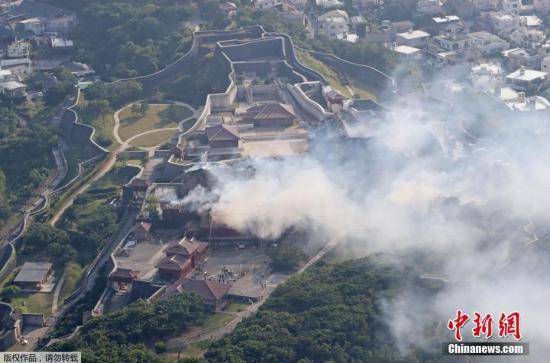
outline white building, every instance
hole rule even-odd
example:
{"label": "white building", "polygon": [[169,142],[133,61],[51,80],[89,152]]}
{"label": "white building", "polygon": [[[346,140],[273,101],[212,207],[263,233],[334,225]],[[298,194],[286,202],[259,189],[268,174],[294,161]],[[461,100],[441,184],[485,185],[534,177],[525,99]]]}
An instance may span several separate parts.
{"label": "white building", "polygon": [[342,1],[336,0],[316,0],[315,2],[317,6],[326,9],[331,9],[340,7],[344,6],[344,3]]}
{"label": "white building", "polygon": [[7,46],[7,56],[10,58],[28,58],[30,53],[30,45],[28,42],[24,41],[16,41],[11,44]]}
{"label": "white building", "polygon": [[21,79],[24,79],[29,76],[32,72],[31,60],[28,58],[20,58],[16,59],[10,59],[0,60],[0,70],[10,70],[13,74],[17,76]]}
{"label": "white building", "polygon": [[509,44],[497,36],[491,33],[484,31],[469,33],[468,36],[470,40],[470,47],[478,50],[482,55],[487,56],[494,55],[503,52],[509,48]]}
{"label": "white building", "polygon": [[349,30],[349,17],[347,13],[343,10],[332,10],[318,17],[317,21],[318,23],[318,29],[319,33],[334,39],[342,39]]}
{"label": "white building", "polygon": [[431,35],[423,30],[409,30],[409,31],[397,34],[396,35],[396,42],[401,45],[405,45],[413,47],[424,47],[427,43]]}
{"label": "white building", "polygon": [[33,18],[26,19],[18,22],[17,25],[22,27],[24,31],[28,31],[33,33],[35,35],[39,35],[45,32],[46,21],[41,18],[35,17]]}
{"label": "white building", "polygon": [[506,76],[506,80],[512,88],[518,91],[529,92],[537,92],[542,90],[546,87],[547,77],[548,73],[540,71],[529,69],[523,67]]}

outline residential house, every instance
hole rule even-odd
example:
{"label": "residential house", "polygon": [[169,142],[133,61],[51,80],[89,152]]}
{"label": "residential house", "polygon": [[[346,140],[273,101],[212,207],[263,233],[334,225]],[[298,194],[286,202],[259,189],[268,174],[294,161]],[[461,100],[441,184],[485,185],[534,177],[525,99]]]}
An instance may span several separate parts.
{"label": "residential house", "polygon": [[317,18],[318,32],[321,34],[334,39],[341,39],[344,37],[345,33],[349,32],[349,17],[347,13],[343,10],[332,10],[322,15]]}
{"label": "residential house", "polygon": [[413,22],[406,20],[404,21],[391,22],[389,26],[389,30],[395,34],[407,32],[413,29],[415,25]]}
{"label": "residential house", "polygon": [[407,32],[396,34],[396,42],[400,45],[406,45],[412,47],[422,48],[426,46],[431,36],[429,33],[422,30],[415,30],[410,29]]}
{"label": "residential house", "polygon": [[489,12],[485,12],[480,15],[479,25],[486,26],[486,30],[488,30],[498,35],[498,36],[507,37],[511,32],[519,27],[519,18],[517,15],[500,12],[490,11]]}
{"label": "residential house", "polygon": [[20,28],[21,30],[25,32],[29,32],[35,35],[39,35],[45,32],[46,28],[46,20],[43,18],[37,17],[33,17],[35,18],[31,18],[19,21],[16,26],[16,29]]}
{"label": "residential house", "polygon": [[8,59],[0,60],[0,69],[5,70],[10,70],[13,74],[17,76],[21,79],[27,78],[32,72],[32,61],[28,58],[17,58],[15,59]]}
{"label": "residential house", "polygon": [[90,65],[78,62],[68,62],[70,63],[63,64],[63,69],[64,69],[70,72],[78,78],[82,78],[91,76],[95,74],[95,72]]}
{"label": "residential house", "polygon": [[507,68],[512,69],[516,69],[522,67],[530,68],[536,66],[536,57],[532,56],[527,50],[520,48],[512,48],[514,49],[509,49],[502,52],[502,54],[506,61]]}
{"label": "residential house", "polygon": [[54,36],[50,37],[50,45],[53,50],[63,51],[72,49],[74,45],[74,41],[65,38],[63,37]]}
{"label": "residential house", "polygon": [[214,311],[222,309],[227,305],[227,297],[230,287],[229,285],[212,281],[191,279],[181,279],[169,288],[167,292],[168,296],[179,293],[194,293],[198,295],[204,303],[207,306]]}
{"label": "residential house", "polygon": [[470,47],[476,49],[484,56],[489,56],[497,54],[503,52],[509,48],[509,44],[497,36],[493,34],[486,31],[481,31],[477,32],[473,32],[468,34],[468,38],[470,39]]}
{"label": "residential house", "polygon": [[52,275],[53,271],[51,263],[31,262],[26,262],[21,268],[13,281],[15,285],[17,285],[23,289],[30,290],[41,290],[48,280]]}
{"label": "residential house", "polygon": [[526,27],[520,27],[510,32],[509,37],[510,41],[516,46],[528,49],[536,49],[543,45],[545,41],[546,37],[544,31],[536,29],[530,29]]}
{"label": "residential house", "polygon": [[0,83],[0,91],[2,95],[6,98],[11,100],[15,100],[25,98],[27,94],[26,91],[26,85],[17,81],[9,81]]}
{"label": "residential house", "polygon": [[51,18],[47,19],[46,28],[47,32],[65,33],[69,32],[73,28],[74,28],[77,22],[77,19],[75,13],[61,12]]}
{"label": "residential house", "polygon": [[398,45],[400,46],[396,46],[392,49],[397,55],[401,60],[418,60],[420,59],[422,54],[422,50],[421,49],[405,45]]}
{"label": "residential house", "polygon": [[506,80],[511,87],[516,90],[528,93],[533,93],[541,91],[547,86],[547,77],[548,73],[540,71],[529,69],[523,67],[511,73],[506,76]]}
{"label": "residential house", "polygon": [[448,15],[446,16],[432,17],[432,22],[429,27],[432,34],[440,34],[455,33],[467,31],[467,28],[458,16],[454,15]]}
{"label": "residential house", "polygon": [[331,9],[340,7],[344,6],[344,3],[342,1],[336,0],[315,0],[316,5],[319,7],[326,9]]}
{"label": "residential house", "polygon": [[297,117],[294,113],[292,106],[280,103],[268,103],[248,108],[244,114],[240,115],[244,123],[252,123],[255,128],[286,128],[294,125]]}
{"label": "residential house", "polygon": [[470,40],[467,34],[463,33],[455,33],[453,34],[443,35],[439,35],[432,38],[430,45],[433,45],[445,51],[449,51],[462,52],[470,47]]}
{"label": "residential house", "polygon": [[7,56],[10,58],[28,58],[30,54],[30,46],[29,42],[19,40],[12,43],[7,46]]}

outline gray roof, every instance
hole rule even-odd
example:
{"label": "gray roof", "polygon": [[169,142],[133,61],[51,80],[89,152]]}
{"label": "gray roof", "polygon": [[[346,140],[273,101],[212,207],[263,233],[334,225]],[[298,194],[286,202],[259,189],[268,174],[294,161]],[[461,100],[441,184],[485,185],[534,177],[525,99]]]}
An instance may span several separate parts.
{"label": "gray roof", "polygon": [[24,264],[14,280],[14,282],[33,282],[38,283],[42,282],[48,273],[52,266],[52,263],[44,263],[28,262]]}

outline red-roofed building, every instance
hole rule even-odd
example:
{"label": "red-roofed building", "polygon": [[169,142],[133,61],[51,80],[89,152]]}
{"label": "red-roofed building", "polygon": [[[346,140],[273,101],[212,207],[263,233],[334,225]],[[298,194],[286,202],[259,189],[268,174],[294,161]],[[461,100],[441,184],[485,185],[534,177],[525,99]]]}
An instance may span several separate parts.
{"label": "red-roofed building", "polygon": [[174,280],[187,275],[193,270],[193,265],[191,260],[183,256],[179,255],[173,255],[169,257],[166,257],[157,264],[156,267],[161,277],[168,280]]}
{"label": "red-roofed building", "polygon": [[232,127],[221,124],[218,125],[207,127],[206,130],[208,141],[209,146],[212,148],[234,148],[238,147],[240,138],[237,133]]}
{"label": "red-roofed building", "polygon": [[118,268],[113,272],[109,276],[110,281],[112,282],[116,290],[122,289],[126,289],[127,286],[132,284],[137,278],[139,274],[139,271],[137,271],[125,268]]}
{"label": "red-roofed building", "polygon": [[176,279],[182,277],[184,277],[192,271],[204,257],[208,249],[208,243],[183,238],[179,241],[172,243],[163,250],[166,256],[156,267],[159,269],[160,276],[167,279]]}
{"label": "red-roofed building", "polygon": [[230,286],[226,284],[223,284],[211,281],[190,279],[181,279],[175,283],[168,289],[167,294],[170,295],[178,293],[194,293],[198,295],[206,305],[210,307],[214,310],[223,309],[227,303],[227,296]]}
{"label": "red-roofed building", "polygon": [[152,224],[148,222],[140,222],[134,229],[134,234],[138,240],[144,240],[148,238],[148,235],[151,228]]}
{"label": "red-roofed building", "polygon": [[243,122],[248,122],[253,123],[254,127],[286,128],[292,126],[297,118],[293,110],[292,106],[279,103],[270,103],[251,107],[245,113],[241,115]]}

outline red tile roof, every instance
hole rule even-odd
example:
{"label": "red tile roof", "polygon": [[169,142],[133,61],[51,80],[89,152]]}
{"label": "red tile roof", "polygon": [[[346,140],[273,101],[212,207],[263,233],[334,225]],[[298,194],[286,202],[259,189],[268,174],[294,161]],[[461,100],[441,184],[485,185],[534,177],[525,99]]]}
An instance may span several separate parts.
{"label": "red tile roof", "polygon": [[239,140],[240,138],[237,133],[232,127],[224,125],[215,125],[217,126],[207,127],[206,131],[209,142],[214,140],[218,141],[235,140]]}
{"label": "red tile roof", "polygon": [[179,271],[185,270],[187,268],[192,264],[191,260],[183,256],[179,255],[175,255],[170,257],[166,257],[155,266],[160,269]]}
{"label": "red tile roof", "polygon": [[115,271],[110,274],[111,279],[112,278],[120,278],[135,279],[138,277],[139,271],[137,271],[125,268],[117,268]]}
{"label": "red tile roof", "polygon": [[279,103],[270,103],[268,104],[256,106],[249,108],[243,116],[243,118],[266,119],[275,119],[295,117],[292,106]]}
{"label": "red tile roof", "polygon": [[177,282],[176,289],[180,292],[192,292],[198,294],[202,298],[206,300],[218,300],[222,298],[229,290],[230,286],[228,285],[215,282],[211,281],[190,279],[184,279]]}

